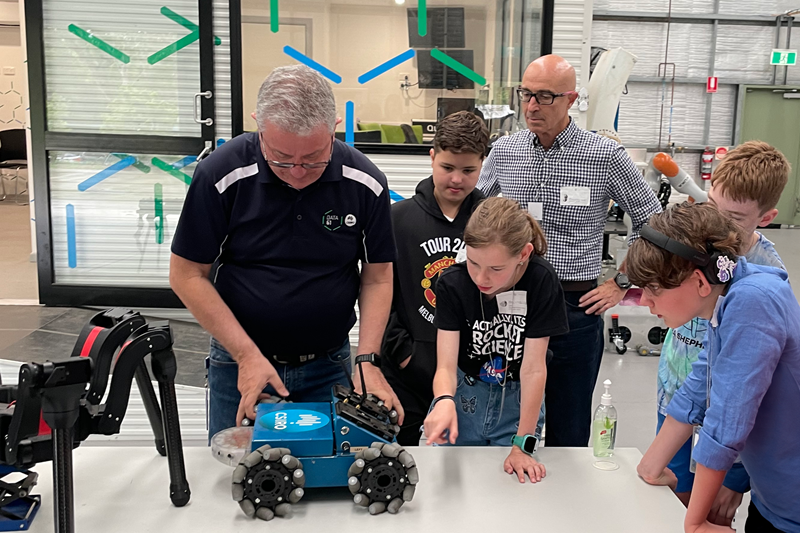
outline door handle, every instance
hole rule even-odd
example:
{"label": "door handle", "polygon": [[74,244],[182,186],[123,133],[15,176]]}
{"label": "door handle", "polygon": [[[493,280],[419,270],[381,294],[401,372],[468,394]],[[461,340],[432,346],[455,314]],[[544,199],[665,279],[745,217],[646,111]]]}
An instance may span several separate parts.
{"label": "door handle", "polygon": [[200,97],[203,97],[207,99],[211,98],[213,94],[211,90],[199,93],[194,94],[194,120],[196,123],[203,124],[207,126],[213,125],[213,119],[209,117],[210,118],[202,119],[200,116],[201,114],[199,102]]}
{"label": "door handle", "polygon": [[199,153],[196,159],[196,162],[198,162],[205,158],[212,150],[213,145],[212,141],[205,141],[205,146],[203,150]]}

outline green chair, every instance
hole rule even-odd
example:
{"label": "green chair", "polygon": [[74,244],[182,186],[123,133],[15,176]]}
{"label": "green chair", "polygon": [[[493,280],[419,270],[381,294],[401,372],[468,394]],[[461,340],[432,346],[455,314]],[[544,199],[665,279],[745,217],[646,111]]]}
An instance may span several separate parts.
{"label": "green chair", "polygon": [[359,132],[360,131],[377,130],[381,131],[381,143],[387,143],[386,135],[384,131],[379,123],[366,123],[360,122],[357,124]]}
{"label": "green chair", "polygon": [[[358,122],[357,126],[359,131],[377,130],[381,131],[381,143],[403,144],[406,143],[406,137],[402,127],[398,125],[394,125],[375,123]],[[421,145],[423,136],[422,126],[418,125],[411,126],[417,142]]]}

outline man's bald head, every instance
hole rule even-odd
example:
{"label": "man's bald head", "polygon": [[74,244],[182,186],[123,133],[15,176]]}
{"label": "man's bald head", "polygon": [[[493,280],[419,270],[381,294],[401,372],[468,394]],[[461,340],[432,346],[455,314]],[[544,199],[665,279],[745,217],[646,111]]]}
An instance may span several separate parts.
{"label": "man's bald head", "polygon": [[[546,55],[535,60],[527,67],[522,80],[521,88],[534,95],[528,102],[521,102],[521,108],[530,131],[537,135],[541,143],[547,148],[551,146],[556,136],[569,125],[569,110],[578,95],[576,91],[576,76],[574,68],[562,57],[555,55]],[[536,95],[540,95],[548,103],[540,104]]]}
{"label": "man's bald head", "polygon": [[540,83],[544,82],[550,85],[550,89],[557,93],[575,90],[576,84],[576,75],[574,67],[565,59],[557,55],[550,54],[538,58],[529,64],[523,76],[523,86],[526,86],[526,81],[536,82]]}

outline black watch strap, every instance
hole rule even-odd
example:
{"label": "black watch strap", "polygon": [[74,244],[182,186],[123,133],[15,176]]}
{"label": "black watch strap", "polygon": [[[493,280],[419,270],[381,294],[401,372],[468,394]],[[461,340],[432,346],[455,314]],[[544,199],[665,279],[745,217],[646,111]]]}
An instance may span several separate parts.
{"label": "black watch strap", "polygon": [[357,365],[361,363],[370,363],[379,368],[381,367],[381,357],[377,354],[373,352],[373,353],[357,355],[355,359],[355,364]]}

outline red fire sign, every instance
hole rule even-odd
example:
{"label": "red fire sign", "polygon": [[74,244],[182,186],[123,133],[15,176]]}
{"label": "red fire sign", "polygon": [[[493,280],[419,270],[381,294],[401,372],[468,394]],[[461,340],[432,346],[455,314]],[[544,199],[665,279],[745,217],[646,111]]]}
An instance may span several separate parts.
{"label": "red fire sign", "polygon": [[707,82],[707,93],[716,93],[718,88],[718,78],[714,76],[715,77],[708,77]]}

